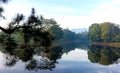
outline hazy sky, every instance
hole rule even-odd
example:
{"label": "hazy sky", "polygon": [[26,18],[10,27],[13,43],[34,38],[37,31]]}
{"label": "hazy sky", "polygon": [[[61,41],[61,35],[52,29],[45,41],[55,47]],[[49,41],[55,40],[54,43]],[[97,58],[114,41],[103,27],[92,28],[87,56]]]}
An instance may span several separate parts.
{"label": "hazy sky", "polygon": [[43,15],[46,18],[52,18],[56,20],[61,27],[66,28],[68,28],[67,27],[71,29],[76,28],[87,28],[93,23],[111,22],[113,23],[120,24],[120,0],[12,0],[6,5],[5,6],[5,10],[4,15],[6,15],[8,20],[14,16],[18,13],[22,13],[26,15],[29,15],[31,11],[31,9],[33,6],[36,10],[37,14]]}

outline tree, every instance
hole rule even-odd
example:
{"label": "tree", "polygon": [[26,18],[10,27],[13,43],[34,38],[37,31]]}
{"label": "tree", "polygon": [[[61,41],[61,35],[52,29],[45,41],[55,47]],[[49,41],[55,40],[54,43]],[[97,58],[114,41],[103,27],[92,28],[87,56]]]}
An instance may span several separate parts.
{"label": "tree", "polygon": [[109,22],[103,22],[105,23],[101,23],[101,39],[105,42],[110,42],[111,40],[111,35],[113,35],[111,29],[112,31],[113,24]]}
{"label": "tree", "polygon": [[55,40],[59,40],[63,38],[63,34],[64,34],[62,29],[59,25],[55,24],[54,25],[50,27],[49,31],[53,34]]}
{"label": "tree", "polygon": [[117,34],[116,34],[114,38],[113,37],[112,42],[120,42],[120,33],[119,33]]}
{"label": "tree", "polygon": [[101,32],[99,24],[95,23],[93,24],[89,27],[89,36],[91,40],[91,41],[96,42],[100,42],[101,40],[100,36],[101,38]]}
{"label": "tree", "polygon": [[119,26],[113,23],[107,22],[103,22],[105,23],[97,24],[92,24],[89,28],[89,36],[92,42],[119,42],[119,38],[120,38],[119,34],[120,30]]}
{"label": "tree", "polygon": [[63,39],[67,41],[75,41],[75,40],[77,37],[76,33],[71,31],[68,29],[64,29],[63,32],[64,32]]}
{"label": "tree", "polygon": [[51,42],[53,39],[52,35],[48,32],[48,27],[49,29],[52,25],[53,24],[51,20],[51,22],[49,21],[47,20],[49,19],[44,19],[43,16],[39,16],[35,15],[35,10],[36,9],[32,8],[31,14],[26,20],[26,21],[23,22],[23,20],[25,20],[25,16],[22,14],[17,14],[10,23],[9,23],[7,28],[0,27],[0,28],[4,33],[8,34],[8,37],[11,38],[11,35],[15,33],[15,32],[20,33],[18,32],[22,33],[20,32],[24,33],[22,34],[24,41],[26,45],[32,40],[32,42],[37,42],[38,40],[39,44],[39,45],[48,46],[52,43]]}

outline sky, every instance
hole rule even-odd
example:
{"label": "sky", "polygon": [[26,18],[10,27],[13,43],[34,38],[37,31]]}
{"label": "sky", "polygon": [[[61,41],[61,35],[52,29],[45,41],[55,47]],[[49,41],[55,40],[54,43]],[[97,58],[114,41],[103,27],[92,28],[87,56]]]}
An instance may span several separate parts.
{"label": "sky", "polygon": [[[120,24],[120,0],[10,0],[10,2],[6,5],[4,5],[5,11],[4,10],[4,15],[5,15],[7,19],[0,22],[2,27],[3,24],[5,24],[4,25],[9,22],[8,20],[12,19],[17,13],[22,13],[26,15],[27,17],[30,14],[31,10],[31,8],[35,8],[38,15],[43,15],[45,19],[46,18],[48,19],[52,18],[55,19],[62,28],[67,28],[71,29],[80,28],[86,28],[88,29],[91,24],[96,23],[110,22],[118,24]],[[7,22],[5,23],[2,22]]]}

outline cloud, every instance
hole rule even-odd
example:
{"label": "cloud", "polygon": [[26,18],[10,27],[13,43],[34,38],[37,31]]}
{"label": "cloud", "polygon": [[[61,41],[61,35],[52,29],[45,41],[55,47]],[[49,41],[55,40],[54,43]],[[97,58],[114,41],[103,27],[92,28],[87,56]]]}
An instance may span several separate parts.
{"label": "cloud", "polygon": [[[40,13],[44,15],[45,17],[50,18],[54,18],[58,23],[59,24],[62,26],[60,27],[67,28],[67,27],[71,29],[74,28],[82,27],[81,28],[87,27],[88,29],[88,26],[92,23],[88,23],[89,21],[91,22],[91,19],[87,19],[91,17],[87,16],[83,16],[90,13],[87,11],[77,9],[79,10],[76,10],[76,9],[63,6],[55,6],[57,7],[53,6],[37,5],[35,4],[37,3],[28,3],[24,2],[26,3],[19,2],[21,3],[12,2],[10,3],[9,4],[5,6],[5,10],[4,14],[6,17],[8,21],[6,22],[8,22],[18,13],[23,13],[28,16],[30,14],[30,10],[33,6],[34,8],[35,6],[37,13]],[[5,22],[4,24],[6,24]]]}
{"label": "cloud", "polygon": [[70,9],[71,8],[59,7],[51,7],[47,9],[50,11],[57,12],[68,13],[69,12],[70,13],[74,13],[74,10]]}
{"label": "cloud", "polygon": [[[62,55],[62,59],[60,60],[69,61],[67,60],[72,61],[88,61],[87,54],[87,52],[83,50],[75,49],[74,51],[70,51],[68,54],[64,54]],[[86,57],[86,58],[85,59],[85,57]]]}
{"label": "cloud", "polygon": [[108,9],[118,7],[120,5],[120,1],[118,0],[111,0],[111,1],[99,4],[97,7],[100,9]]}
{"label": "cloud", "polygon": [[[95,4],[94,7],[92,5],[92,9],[85,9],[81,7],[74,8],[74,5],[72,8],[66,5],[60,6],[61,5],[57,6],[52,6],[40,4],[38,6],[38,3],[32,2],[34,3],[29,2],[31,3],[24,2],[26,3],[19,3],[15,2],[17,3],[12,2],[5,6],[6,11],[5,9],[4,15],[8,16],[6,18],[9,20],[13,17],[19,12],[19,13],[23,13],[28,16],[30,13],[32,7],[35,7],[38,15],[39,14],[41,13],[45,18],[53,18],[59,23],[61,27],[66,28],[67,28],[67,27],[71,29],[76,28],[89,28],[90,25],[94,23],[110,22],[120,24],[120,13],[119,15],[120,11],[120,0],[111,0],[109,1],[102,2],[99,4]],[[91,5],[90,3],[89,5]],[[91,8],[90,6],[89,8]]]}
{"label": "cloud", "polygon": [[[53,17],[61,26],[61,27],[65,28],[69,27],[70,29],[75,28],[89,28],[90,25],[94,23],[97,23],[110,22],[118,24],[120,24],[120,19],[119,21],[120,17],[120,13],[119,15],[120,11],[120,1],[118,0],[110,0],[112,1],[104,2],[103,2],[95,6],[95,9],[86,11],[75,10],[74,12],[73,11],[73,10],[66,9],[66,11],[64,11],[64,7],[63,10],[63,12],[73,12],[73,13],[74,14],[69,15],[65,15],[53,14],[50,16]],[[50,15],[48,14],[44,14],[48,16]],[[62,10],[61,8],[60,12]],[[59,7],[58,10],[59,12]]]}
{"label": "cloud", "polygon": [[120,23],[119,19],[120,17],[119,12],[120,14],[120,1],[118,0],[113,0],[110,2],[108,2],[100,4],[96,7],[96,9],[91,12],[91,17],[92,15],[95,19],[96,17],[96,21],[101,22],[108,21],[118,23]]}

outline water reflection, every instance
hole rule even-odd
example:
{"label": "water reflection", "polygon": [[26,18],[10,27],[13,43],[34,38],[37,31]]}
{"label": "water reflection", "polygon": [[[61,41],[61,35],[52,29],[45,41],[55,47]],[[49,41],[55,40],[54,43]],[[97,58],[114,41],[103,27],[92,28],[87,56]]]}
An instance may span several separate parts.
{"label": "water reflection", "polygon": [[[47,69],[52,70],[56,67],[55,64],[57,63],[57,59],[60,59],[62,54],[63,54],[62,49],[60,46],[56,46],[48,48],[50,50],[46,52],[45,50],[40,48],[40,47],[37,48],[29,46],[22,45],[19,47],[17,47],[13,49],[12,47],[12,50],[10,46],[9,50],[10,49],[9,51],[8,48],[4,48],[2,49],[2,53],[6,54],[5,55],[5,65],[10,67],[15,65],[18,60],[21,60],[22,62],[26,62],[25,69],[30,70],[36,70],[34,71],[41,70],[45,70]],[[36,58],[37,56],[39,58]],[[36,57],[35,56],[36,54]]]}
{"label": "water reflection", "polygon": [[43,47],[31,45],[25,45],[23,44],[17,45],[17,43],[15,43],[15,41],[11,39],[9,39],[2,45],[1,46],[1,52],[4,53],[5,66],[12,67],[16,65],[18,61],[21,61],[25,63],[25,69],[30,70],[28,71],[35,70],[33,71],[44,70],[54,70],[56,68],[56,64],[59,62],[56,60],[61,59],[62,55],[65,53],[67,53],[73,50],[75,50],[75,48],[81,48],[85,49],[88,47],[85,47],[82,43],[82,47],[80,44],[81,43],[70,43],[64,44],[66,43],[60,43],[59,45],[57,44],[58,45],[53,44],[49,47]]}
{"label": "water reflection", "polygon": [[77,48],[81,49],[86,50],[88,49],[89,43],[78,43],[74,42],[72,43],[68,43],[60,42],[60,46],[63,47],[63,52],[66,53],[67,53],[76,49]]}
{"label": "water reflection", "polygon": [[[4,54],[4,65],[10,68],[14,68],[16,71],[18,67],[19,68],[19,64],[21,64],[20,67],[20,72],[26,73],[30,73],[23,70],[25,69],[25,70],[32,72],[34,71],[34,73],[37,71],[42,72],[49,73],[49,71],[53,71],[53,73],[64,73],[68,72],[70,73],[74,73],[75,70],[76,72],[77,73],[81,73],[79,72],[86,73],[98,73],[98,70],[102,71],[106,73],[105,69],[106,70],[108,70],[114,67],[115,68],[118,70],[119,69],[115,67],[119,67],[120,64],[115,64],[118,63],[119,63],[120,53],[120,48],[109,47],[101,46],[92,45],[90,46],[86,44],[74,43],[61,43],[58,45],[53,44],[49,47],[43,47],[31,45],[23,45],[25,44],[17,45],[14,41],[10,40],[12,41],[12,45],[8,40],[7,45],[1,47],[0,51]],[[6,71],[5,73],[8,71],[6,69]],[[5,68],[2,68],[3,69],[5,70]],[[89,48],[86,47],[89,46]],[[23,69],[21,69],[21,68],[25,68]],[[100,64],[95,64],[98,63]],[[3,65],[1,66],[3,67]],[[119,73],[119,71],[117,72]],[[92,72],[89,72],[90,71]]]}
{"label": "water reflection", "polygon": [[120,57],[120,48],[111,47],[105,46],[103,46],[93,45],[89,47],[88,53],[88,57],[90,61],[94,63],[98,63],[104,65],[110,65],[114,63],[118,63],[117,62]]}
{"label": "water reflection", "polygon": [[88,57],[86,56],[88,56],[86,52],[86,50],[82,50],[77,48],[76,49],[67,53],[64,53],[62,56],[61,61],[69,61],[82,62],[87,62],[85,61],[89,62],[88,59]]}
{"label": "water reflection", "polygon": [[53,70],[56,66],[54,65],[58,62],[56,61],[61,58],[62,52],[62,48],[60,46],[56,46],[56,47],[49,48],[49,52],[45,53],[46,52],[39,50],[38,52],[38,48],[36,52],[37,52],[37,56],[41,56],[42,57],[37,59],[35,58],[30,60],[26,66],[26,69],[31,70],[47,70],[45,69]]}

